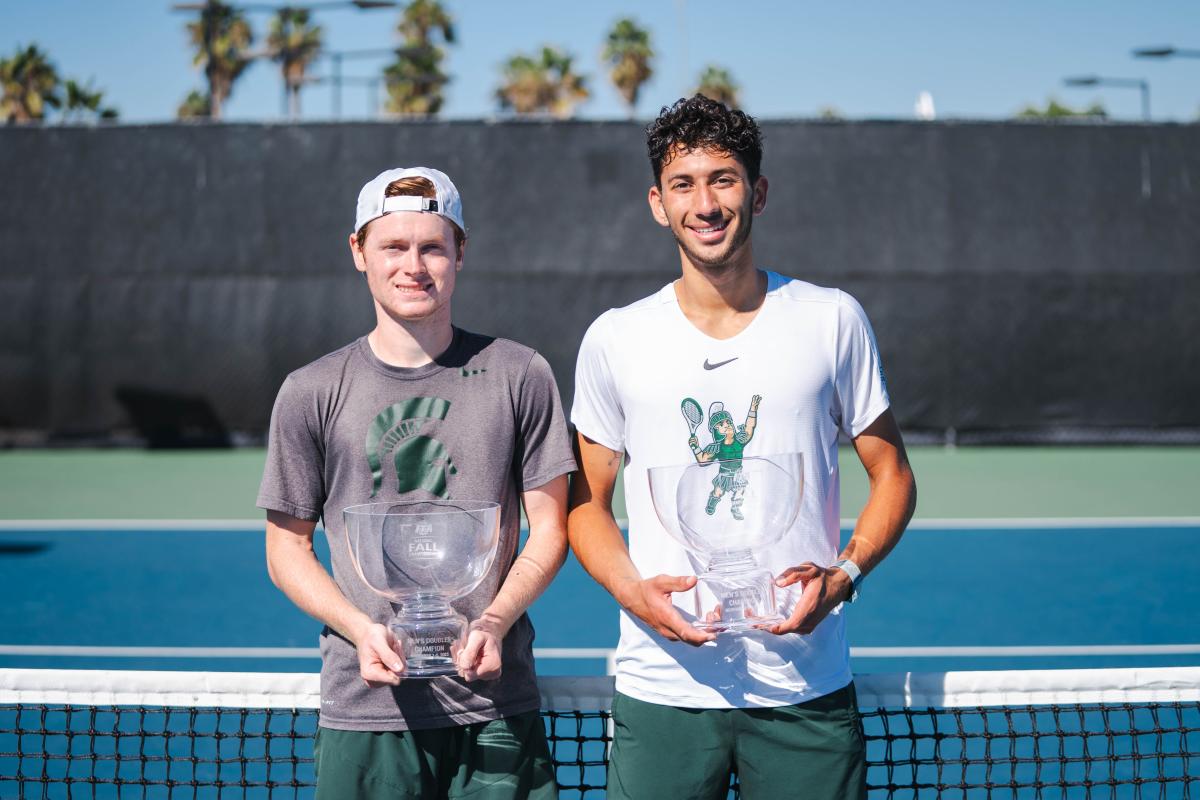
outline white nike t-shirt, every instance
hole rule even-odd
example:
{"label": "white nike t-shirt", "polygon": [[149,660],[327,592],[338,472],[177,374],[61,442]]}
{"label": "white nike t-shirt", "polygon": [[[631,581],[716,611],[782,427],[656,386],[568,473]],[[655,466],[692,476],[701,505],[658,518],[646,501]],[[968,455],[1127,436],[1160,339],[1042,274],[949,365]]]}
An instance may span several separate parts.
{"label": "white nike t-shirt", "polygon": [[[580,347],[571,420],[581,434],[626,456],[624,479],[630,554],[642,576],[697,574],[685,549],[662,528],[651,502],[647,473],[650,467],[692,463],[691,428],[680,409],[684,398],[694,398],[706,415],[696,432],[700,449],[712,443],[706,416],[719,401],[738,427],[745,424],[753,395],[762,397],[744,456],[803,453],[804,483],[800,514],[791,529],[769,552],[755,554],[758,563],[776,574],[807,561],[828,566],[836,557],[839,546],[838,432],[856,436],[889,407],[886,385],[872,329],[859,303],[840,290],[819,287],[770,272],[765,303],[750,324],[736,336],[719,341],[702,333],[682,314],[672,284],[635,304],[603,313],[589,328]],[[646,702],[694,708],[773,706],[802,702],[842,688],[851,680],[843,617],[838,608],[811,635],[725,634],[700,648],[667,640],[622,610],[616,682],[617,691]],[[781,614],[791,613],[801,588],[778,590]],[[674,595],[675,604],[689,617],[695,608],[688,593]]]}

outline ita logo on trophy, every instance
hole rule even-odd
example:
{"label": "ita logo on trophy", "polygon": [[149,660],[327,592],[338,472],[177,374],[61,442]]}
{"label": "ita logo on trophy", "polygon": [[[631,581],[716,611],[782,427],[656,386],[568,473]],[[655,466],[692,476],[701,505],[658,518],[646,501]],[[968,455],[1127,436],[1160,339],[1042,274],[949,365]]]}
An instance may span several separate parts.
{"label": "ita logo on trophy", "polygon": [[426,678],[457,673],[454,659],[465,638],[468,620],[451,607],[451,602],[469,594],[483,581],[495,558],[499,539],[500,507],[498,503],[434,500],[370,504],[347,507],[343,513],[350,556],[358,575],[370,589],[392,603],[395,614],[389,625],[403,646],[406,662],[405,677]]}

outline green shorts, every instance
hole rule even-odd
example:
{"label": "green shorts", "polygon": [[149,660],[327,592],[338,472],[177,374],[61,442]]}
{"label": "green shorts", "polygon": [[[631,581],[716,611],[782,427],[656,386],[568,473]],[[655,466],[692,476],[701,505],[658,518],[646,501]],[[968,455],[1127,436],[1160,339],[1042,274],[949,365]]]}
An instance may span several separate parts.
{"label": "green shorts", "polygon": [[866,797],[866,752],[853,683],[842,689],[801,704],[773,708],[689,709],[647,703],[617,693],[613,700],[614,738],[608,773],[608,799],[639,800],[650,798],[687,798],[696,800],[726,798],[730,773],[735,771],[741,784],[741,797],[750,800],[798,797],[807,799],[840,800]]}
{"label": "green shorts", "polygon": [[534,711],[507,718],[462,726],[414,731],[384,732],[346,731],[319,727],[314,748],[318,800],[398,800],[410,798],[476,798],[480,800],[531,798],[553,800],[559,796],[540,714]]}

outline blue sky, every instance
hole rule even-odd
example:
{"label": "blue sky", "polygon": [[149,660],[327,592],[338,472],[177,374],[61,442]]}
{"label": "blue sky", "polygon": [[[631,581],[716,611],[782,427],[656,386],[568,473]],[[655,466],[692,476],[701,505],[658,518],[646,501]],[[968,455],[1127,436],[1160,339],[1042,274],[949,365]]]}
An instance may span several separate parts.
{"label": "blue sky", "polygon": [[[501,62],[514,53],[552,43],[574,54],[578,70],[588,76],[592,97],[576,114],[589,119],[622,118],[626,113],[599,58],[604,35],[615,20],[628,15],[650,30],[657,55],[653,80],[644,88],[636,116],[651,118],[658,108],[692,89],[704,64],[725,66],[742,86],[742,107],[761,118],[809,117],[830,105],[849,118],[911,118],[918,93],[931,92],[939,118],[1005,119],[1027,102],[1042,104],[1052,96],[1077,107],[1100,100],[1114,118],[1133,120],[1141,116],[1137,90],[1063,87],[1063,76],[1085,74],[1149,80],[1154,120],[1192,122],[1200,116],[1200,59],[1144,60],[1131,57],[1133,47],[1166,44],[1200,49],[1200,3],[1171,0],[1138,3],[1095,0],[980,2],[942,0],[838,3],[773,0],[646,0],[642,2],[547,0],[443,0],[456,19],[458,42],[449,49],[447,67],[453,78],[444,112],[447,118],[496,117],[495,91]],[[194,15],[172,11],[166,0],[0,0],[0,53],[10,56],[17,46],[34,42],[48,51],[63,76],[92,79],[127,122],[167,121],[189,90],[202,87],[202,74],[193,68],[183,25]],[[320,12],[328,49],[345,50],[395,46],[398,10],[364,12],[347,9]],[[276,64],[264,62],[254,64],[236,86],[226,116],[235,120],[278,120],[281,116],[281,82]],[[302,98],[304,119],[323,120],[331,116],[331,92],[326,85],[307,87]],[[343,102],[344,117],[365,118],[371,114],[370,91],[365,85],[346,86]],[[346,61],[345,75],[378,76],[382,60]],[[265,36],[267,13],[250,15],[258,36]],[[314,72],[328,73],[325,61]]]}

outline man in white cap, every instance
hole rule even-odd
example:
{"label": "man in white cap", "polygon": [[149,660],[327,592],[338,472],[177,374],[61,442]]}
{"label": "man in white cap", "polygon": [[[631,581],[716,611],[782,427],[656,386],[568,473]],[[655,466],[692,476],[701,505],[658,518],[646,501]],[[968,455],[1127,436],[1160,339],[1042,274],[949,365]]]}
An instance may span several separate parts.
{"label": "man in white cap", "polygon": [[[566,475],[575,467],[555,382],[544,358],[516,342],[469,333],[451,324],[451,300],[465,252],[466,232],[459,193],[446,174],[426,167],[386,171],[362,187],[349,245],[355,266],[366,278],[376,311],[376,326],[369,334],[287,376],[272,413],[267,461],[257,504],[267,511],[267,561],[272,581],[300,608],[322,622],[321,714],[316,746],[317,798],[432,797],[467,796],[482,798],[557,797],[557,789],[541,720],[532,652],[533,628],[525,611],[553,578],[565,558]],[[452,498],[501,504],[500,542],[495,564],[480,586],[454,607],[473,622],[456,659],[459,676],[419,679],[406,677],[405,649],[385,623],[393,614],[388,602],[371,592],[350,563],[342,510],[366,502]],[[332,558],[332,578],[313,553],[313,533],[321,518]],[[529,520],[529,538],[518,554],[521,503]]]}

